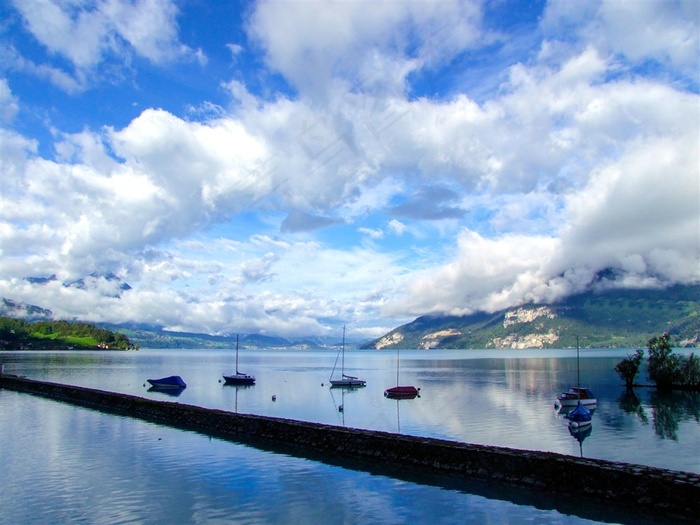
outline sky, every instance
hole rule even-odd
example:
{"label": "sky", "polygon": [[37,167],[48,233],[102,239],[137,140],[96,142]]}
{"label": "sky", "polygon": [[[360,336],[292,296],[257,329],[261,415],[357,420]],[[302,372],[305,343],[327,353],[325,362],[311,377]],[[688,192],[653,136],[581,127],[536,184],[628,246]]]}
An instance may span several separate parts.
{"label": "sky", "polygon": [[[346,324],[349,338],[373,339],[421,315],[490,312],[530,302],[551,302],[585,290],[612,287],[641,288],[700,282],[700,4],[696,1],[482,1],[394,2],[140,0],[0,0],[0,296],[50,309],[57,318],[116,323],[149,322],[171,330],[218,334],[253,333],[291,337],[338,334]],[[104,276],[112,273],[132,287],[124,292]],[[92,274],[83,287],[65,286]]]}

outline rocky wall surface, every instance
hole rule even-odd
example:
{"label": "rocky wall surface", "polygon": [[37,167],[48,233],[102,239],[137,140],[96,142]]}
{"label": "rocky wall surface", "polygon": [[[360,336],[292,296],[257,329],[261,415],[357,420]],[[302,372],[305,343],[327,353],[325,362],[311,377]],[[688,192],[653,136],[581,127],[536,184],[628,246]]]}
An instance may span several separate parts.
{"label": "rocky wall surface", "polygon": [[596,502],[649,511],[659,515],[693,521],[700,519],[700,475],[638,465],[574,457],[553,453],[519,450],[328,425],[261,416],[240,414],[177,403],[151,400],[135,396],[73,386],[37,381],[5,374],[0,376],[0,388],[29,393],[102,411],[139,418],[148,421],[253,445],[265,444],[301,452],[352,460],[361,470],[364,465],[386,464],[393,468],[428,474],[484,481],[545,492],[559,496],[583,497]]}

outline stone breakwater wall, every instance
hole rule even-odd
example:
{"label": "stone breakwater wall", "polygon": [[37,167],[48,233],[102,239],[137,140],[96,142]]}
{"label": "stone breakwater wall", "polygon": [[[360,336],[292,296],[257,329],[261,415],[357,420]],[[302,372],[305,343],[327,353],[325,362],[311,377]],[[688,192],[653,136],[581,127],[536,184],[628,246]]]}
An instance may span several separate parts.
{"label": "stone breakwater wall", "polygon": [[5,374],[0,376],[0,388],[33,394],[110,413],[119,414],[251,445],[273,446],[278,448],[349,460],[360,466],[382,464],[416,473],[490,482],[540,491],[564,497],[573,496],[613,505],[660,513],[668,517],[694,521],[700,517],[700,475],[630,464],[567,456],[554,453],[527,451],[343,427],[269,417],[240,414],[177,403],[151,400],[134,396],[80,387],[37,381]]}

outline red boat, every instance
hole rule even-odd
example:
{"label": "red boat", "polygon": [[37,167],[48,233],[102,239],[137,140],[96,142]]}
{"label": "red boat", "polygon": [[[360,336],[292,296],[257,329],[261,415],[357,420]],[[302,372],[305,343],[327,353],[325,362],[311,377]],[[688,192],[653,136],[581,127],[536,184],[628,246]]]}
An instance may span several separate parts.
{"label": "red boat", "polygon": [[397,399],[398,398],[408,399],[412,399],[418,396],[420,389],[413,386],[397,386],[385,390],[384,397]]}
{"label": "red boat", "polygon": [[399,372],[400,364],[399,349],[397,349],[397,386],[389,388],[384,392],[384,397],[395,399],[413,399],[419,396],[420,389],[413,386],[399,386]]}

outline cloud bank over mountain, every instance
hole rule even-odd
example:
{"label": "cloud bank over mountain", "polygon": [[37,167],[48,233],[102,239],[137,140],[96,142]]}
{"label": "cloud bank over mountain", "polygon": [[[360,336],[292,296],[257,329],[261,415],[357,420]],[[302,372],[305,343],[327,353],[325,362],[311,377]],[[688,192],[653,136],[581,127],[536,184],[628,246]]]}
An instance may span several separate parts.
{"label": "cloud bank over mountain", "polygon": [[[95,321],[142,321],[194,332],[258,332],[289,336],[327,333],[346,323],[359,334],[374,338],[420,314],[495,310],[528,301],[550,301],[595,286],[651,287],[700,281],[700,104],[698,93],[700,8],[696,2],[577,2],[517,3],[445,2],[311,3],[255,2],[245,8],[146,1],[129,3],[104,0],[80,4],[12,2],[3,7],[0,154],[2,164],[0,286],[3,297],[49,308],[58,316]],[[117,296],[62,285],[94,273],[117,275],[132,287]],[[38,285],[24,278],[54,275],[59,279]],[[612,272],[616,280],[599,280],[602,271]]]}

